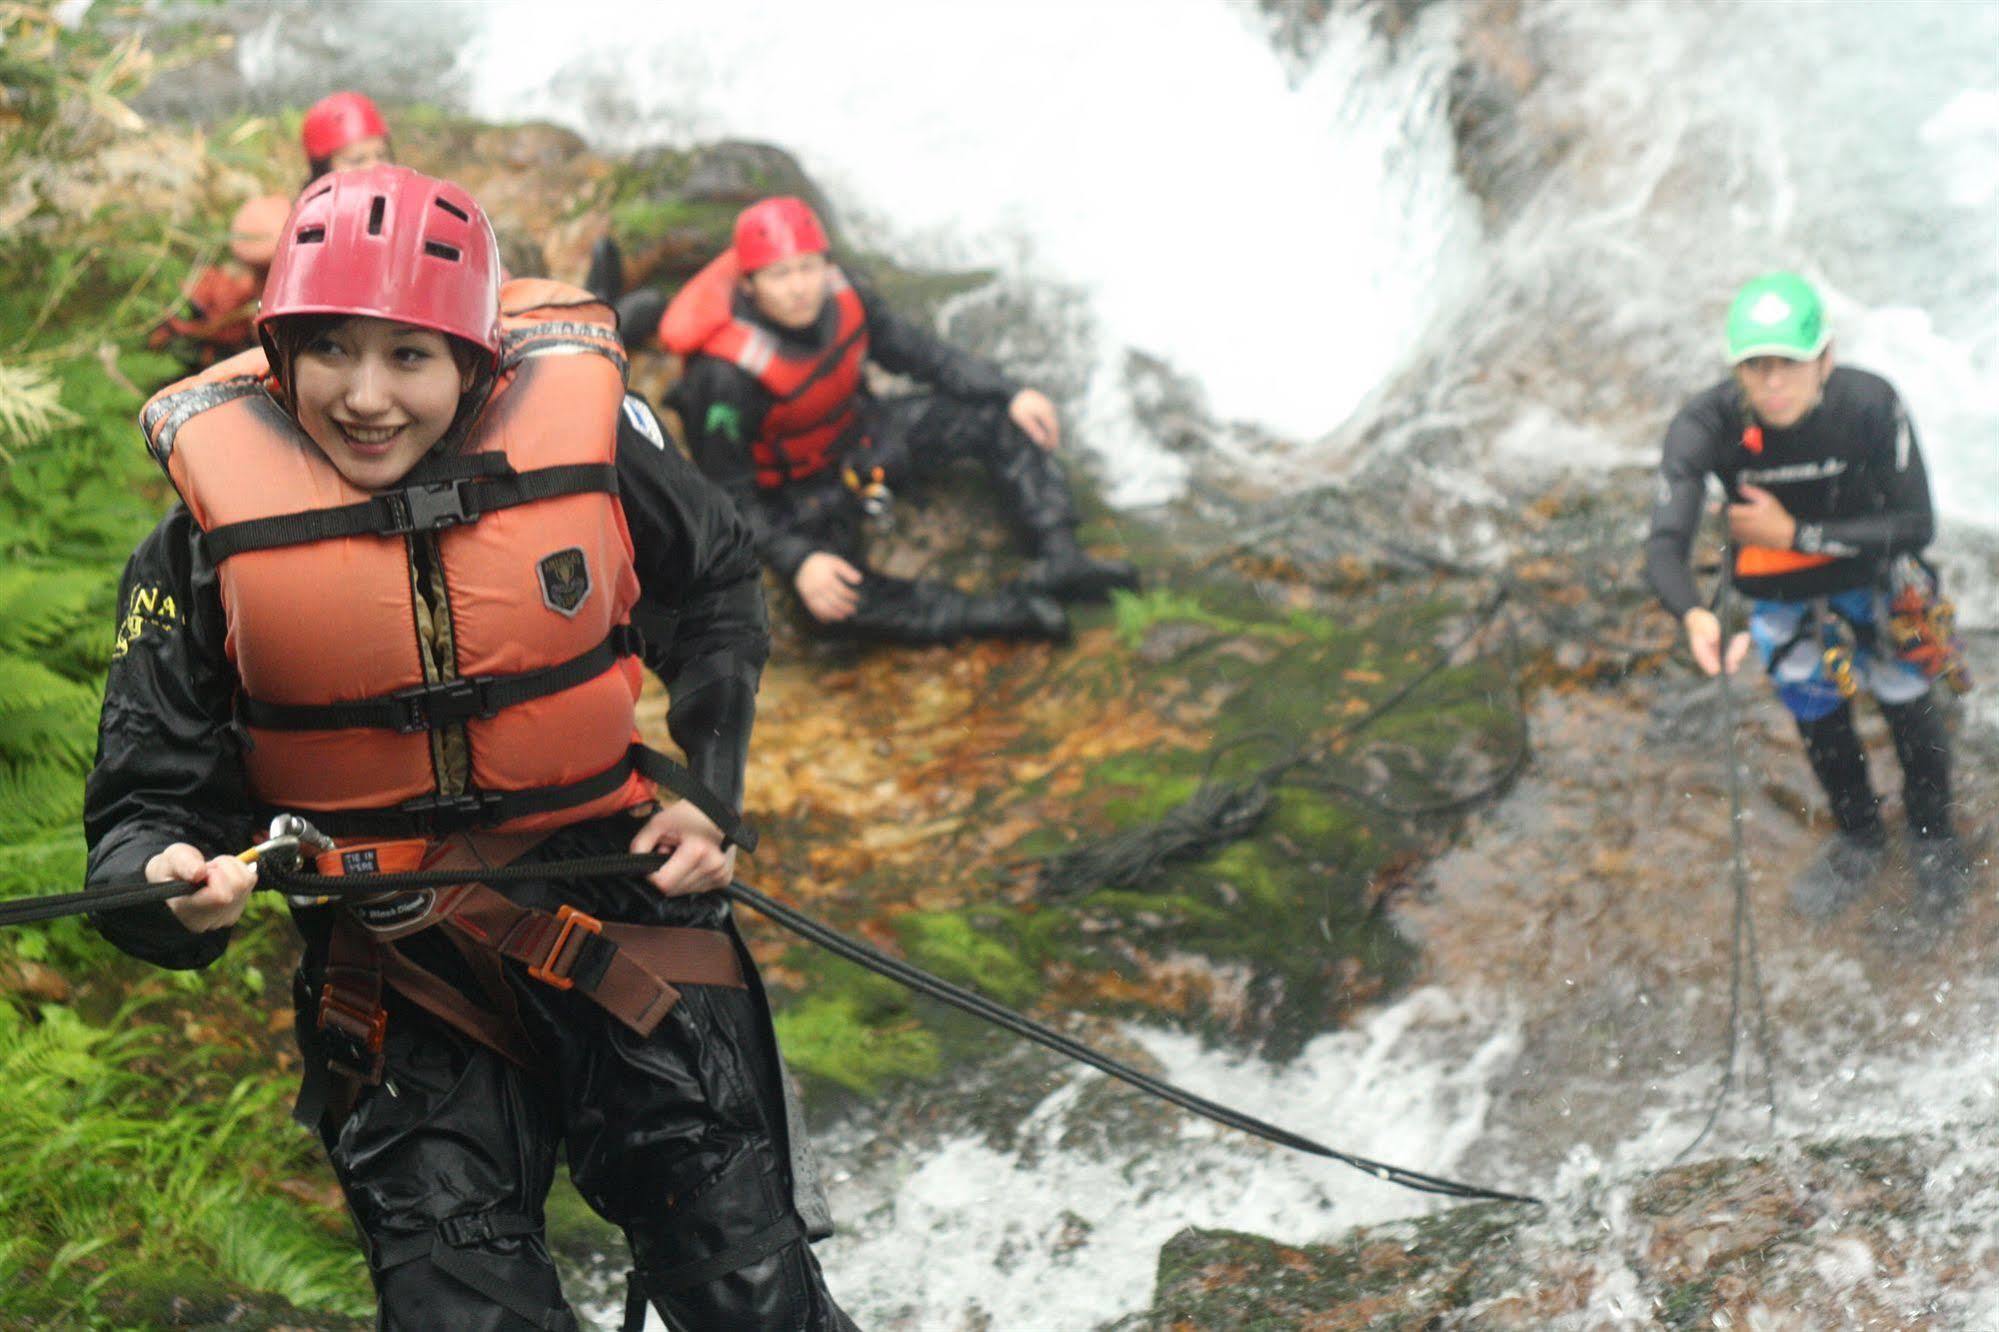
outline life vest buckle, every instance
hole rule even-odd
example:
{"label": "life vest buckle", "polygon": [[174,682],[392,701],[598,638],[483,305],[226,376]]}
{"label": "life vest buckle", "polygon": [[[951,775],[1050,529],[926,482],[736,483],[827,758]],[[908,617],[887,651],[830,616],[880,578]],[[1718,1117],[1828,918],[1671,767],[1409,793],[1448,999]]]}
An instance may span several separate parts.
{"label": "life vest buckle", "polygon": [[441,834],[478,826],[494,821],[494,814],[500,807],[503,797],[501,793],[472,791],[454,795],[433,795],[414,798],[396,806],[397,812],[409,816],[423,824],[432,832]]}
{"label": "life vest buckle", "polygon": [[556,936],[540,963],[528,966],[529,976],[558,990],[569,990],[575,985],[577,965],[592,942],[586,938],[576,938],[577,946],[573,953],[568,950],[579,929],[588,935],[602,936],[603,928],[601,921],[565,903],[560,906],[555,917],[557,928]]}
{"label": "life vest buckle", "polygon": [[416,686],[392,694],[390,698],[401,713],[394,728],[401,734],[421,733],[443,725],[475,718],[490,719],[498,712],[489,702],[485,680],[461,677],[450,680]]}
{"label": "life vest buckle", "polygon": [[384,496],[391,511],[390,525],[384,529],[384,535],[406,535],[474,522],[480,515],[466,507],[466,487],[471,483],[468,478],[405,487]]}

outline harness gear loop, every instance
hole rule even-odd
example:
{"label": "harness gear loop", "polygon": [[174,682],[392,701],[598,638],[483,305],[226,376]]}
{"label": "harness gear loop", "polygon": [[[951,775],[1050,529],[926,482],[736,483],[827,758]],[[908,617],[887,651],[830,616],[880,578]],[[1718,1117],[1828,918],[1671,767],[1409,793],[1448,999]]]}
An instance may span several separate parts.
{"label": "harness gear loop", "polygon": [[1932,679],[1942,679],[1955,693],[1967,694],[1974,685],[1957,632],[1954,603],[1941,593],[1941,580],[1932,567],[1917,555],[1906,553],[1895,559],[1887,574],[1889,605],[1887,636],[1897,657]]}

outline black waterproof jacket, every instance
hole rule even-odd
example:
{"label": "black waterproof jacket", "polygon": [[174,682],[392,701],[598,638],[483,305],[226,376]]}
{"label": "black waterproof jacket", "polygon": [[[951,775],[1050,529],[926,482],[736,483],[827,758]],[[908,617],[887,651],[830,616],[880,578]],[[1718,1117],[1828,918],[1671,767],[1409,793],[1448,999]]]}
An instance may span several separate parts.
{"label": "black waterproof jacket", "polygon": [[1751,453],[1742,440],[1750,419],[1739,386],[1729,378],[1700,393],[1677,414],[1667,432],[1646,551],[1646,577],[1666,609],[1678,618],[1701,602],[1688,565],[1690,549],[1702,517],[1708,475],[1717,476],[1732,496],[1744,482],[1770,491],[1799,522],[1798,549],[1837,557],[1830,563],[1793,573],[1733,579],[1743,595],[1762,600],[1802,600],[1871,584],[1884,561],[1902,551],[1920,551],[1931,539],[1935,525],[1923,457],[1909,415],[1889,381],[1869,372],[1839,365],[1829,374],[1820,403],[1796,425],[1781,430],[1763,426],[1761,453]]}
{"label": "black waterproof jacket", "polygon": [[[210,856],[239,850],[260,839],[241,760],[241,733],[232,720],[238,683],[224,650],[225,625],[216,572],[203,556],[197,528],[184,506],[176,505],[134,551],[121,582],[117,636],[103,703],[96,765],[87,783],[84,814],[90,882],[140,874],[150,857],[173,842],[188,842]],[[768,623],[751,535],[729,501],[668,444],[649,407],[628,395],[619,421],[616,462],[642,593],[632,616],[647,638],[646,662],[670,690],[669,730],[694,772],[726,800],[739,806],[757,684],[769,647]],[[174,969],[206,966],[225,950],[230,931],[189,932],[162,903],[96,917],[104,936],[134,956]]]}

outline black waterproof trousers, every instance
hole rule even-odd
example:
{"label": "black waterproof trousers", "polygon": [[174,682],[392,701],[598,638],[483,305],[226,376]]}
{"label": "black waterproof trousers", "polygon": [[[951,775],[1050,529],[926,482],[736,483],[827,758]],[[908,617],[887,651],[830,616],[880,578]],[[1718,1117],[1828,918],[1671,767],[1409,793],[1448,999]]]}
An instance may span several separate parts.
{"label": "black waterproof trousers", "polygon": [[[783,1094],[770,1021],[760,990],[684,985],[681,1000],[649,1037],[641,1039],[584,997],[537,982],[511,962],[505,969],[521,1022],[546,1063],[526,1072],[389,991],[385,1080],[320,1120],[320,1133],[369,1252],[382,1332],[507,1332],[578,1327],[560,1291],[543,1233],[543,1206],[560,1152],[583,1198],[628,1237],[639,1285],[669,1326],[687,1332],[727,1329],[853,1329],[827,1291],[795,1204]],[[641,882],[554,883],[506,884],[514,900],[548,910],[567,900],[603,918],[729,929],[726,903],[710,894],[667,900]],[[404,941],[409,955],[477,996],[481,991],[433,930]],[[313,949],[301,973],[299,1027],[305,1057],[324,1059],[312,1041],[318,967]],[[552,855],[601,853],[601,839],[558,835]]]}
{"label": "black waterproof trousers", "polygon": [[[971,402],[937,392],[869,401],[863,408],[864,442],[844,460],[864,476],[880,466],[883,482],[896,497],[910,493],[959,459],[976,459],[997,491],[1028,555],[1040,554],[1051,538],[1072,533],[1079,520],[1071,491],[1057,459],[1033,443],[1008,416],[1005,402]],[[836,624],[812,623],[815,631],[831,636],[906,643],[951,641],[972,631],[966,621],[982,612],[975,599],[940,580],[893,578],[868,568],[866,561],[867,514],[836,468],[758,497],[773,528],[799,532],[858,566],[866,574],[856,614]]]}
{"label": "black waterproof trousers", "polygon": [[[1952,836],[1949,739],[1933,691],[1907,704],[1882,706],[1903,774],[1903,801],[1909,829],[1918,837]],[[1874,790],[1869,779],[1867,758],[1855,728],[1850,701],[1822,719],[1797,722],[1809,763],[1826,794],[1837,826],[1862,841],[1877,842],[1885,835]]]}

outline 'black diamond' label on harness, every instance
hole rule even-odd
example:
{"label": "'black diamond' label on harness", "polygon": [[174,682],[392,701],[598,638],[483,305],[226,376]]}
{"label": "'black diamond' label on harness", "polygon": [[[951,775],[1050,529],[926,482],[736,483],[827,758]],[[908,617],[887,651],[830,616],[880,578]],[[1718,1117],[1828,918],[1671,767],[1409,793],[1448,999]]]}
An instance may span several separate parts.
{"label": "'black diamond' label on harness", "polygon": [[573,617],[587,598],[591,588],[591,576],[586,558],[581,548],[571,547],[543,557],[536,565],[544,604],[563,615]]}
{"label": "'black diamond' label on harness", "polygon": [[436,892],[430,888],[357,903],[351,907],[352,915],[370,931],[381,932],[399,929],[422,919],[432,911],[436,904]]}

